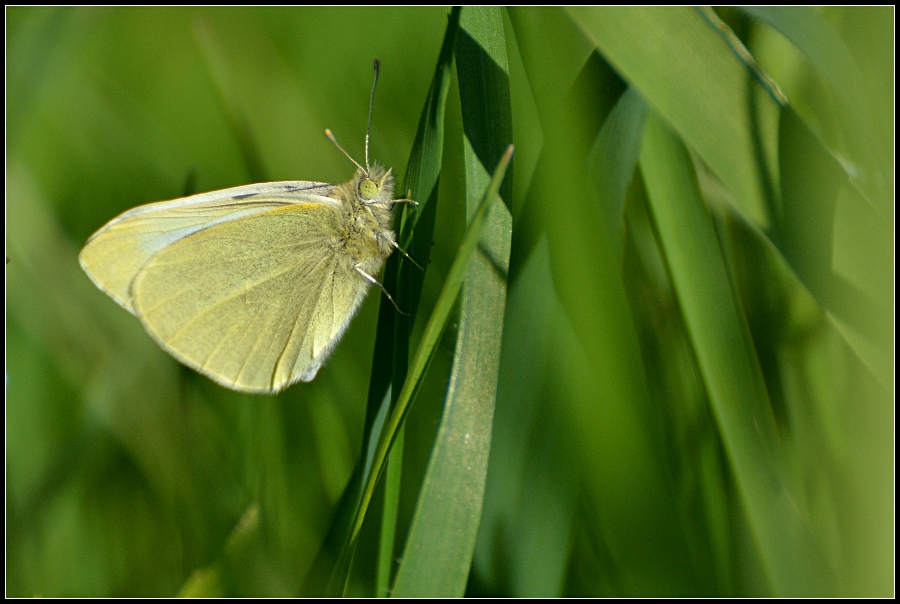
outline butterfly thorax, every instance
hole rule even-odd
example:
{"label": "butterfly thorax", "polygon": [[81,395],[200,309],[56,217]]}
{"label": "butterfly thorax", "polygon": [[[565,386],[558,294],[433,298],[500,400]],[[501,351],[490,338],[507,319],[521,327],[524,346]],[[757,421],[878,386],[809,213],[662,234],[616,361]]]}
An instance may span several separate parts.
{"label": "butterfly thorax", "polygon": [[367,274],[372,275],[379,271],[383,262],[390,254],[393,248],[394,236],[392,229],[393,221],[393,194],[394,184],[392,172],[378,165],[373,165],[368,172],[359,169],[350,181],[336,188],[334,195],[342,202],[342,230],[341,247]]}

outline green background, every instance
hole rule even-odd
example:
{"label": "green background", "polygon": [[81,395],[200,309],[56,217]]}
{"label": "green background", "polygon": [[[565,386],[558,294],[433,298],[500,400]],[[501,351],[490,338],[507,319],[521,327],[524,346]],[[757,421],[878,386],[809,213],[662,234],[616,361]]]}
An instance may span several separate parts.
{"label": "green background", "polygon": [[[466,297],[484,290],[496,314],[473,318],[463,303],[440,340],[406,423],[399,494],[383,516],[379,489],[356,544],[345,592],[362,596],[393,591],[429,595],[892,595],[893,585],[893,8],[722,10],[717,15],[692,9],[464,9],[447,101],[435,236],[410,350],[415,350],[483,188],[472,162],[490,144],[516,143],[516,156],[501,193],[509,213],[491,223],[506,244],[505,259],[496,260],[487,234],[478,252],[506,286],[493,291],[471,276]],[[361,159],[374,56],[382,59],[370,154],[403,176],[445,37],[447,9],[7,9],[6,576],[8,596],[308,595],[334,565],[319,555],[361,453],[380,296],[371,294],[316,380],[271,397],[235,394],[186,369],[157,347],[137,321],[91,284],[76,262],[81,244],[106,221],[136,204],[266,180],[346,181],[353,167],[321,134],[327,126],[354,158]],[[440,475],[440,459],[471,434],[441,414],[465,362],[484,371],[472,379],[482,411],[469,413],[488,472],[459,463]],[[464,344],[471,331],[492,334],[493,352],[473,358]],[[395,518],[394,544],[385,546],[378,527],[388,515]],[[448,501],[434,484],[460,486],[470,496]],[[451,526],[447,514],[461,509],[470,522]]]}

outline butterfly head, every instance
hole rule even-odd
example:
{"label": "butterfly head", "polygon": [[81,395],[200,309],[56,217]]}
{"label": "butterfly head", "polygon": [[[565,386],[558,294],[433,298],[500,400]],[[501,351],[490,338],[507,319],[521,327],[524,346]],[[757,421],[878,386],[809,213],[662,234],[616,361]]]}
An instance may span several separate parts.
{"label": "butterfly head", "polygon": [[357,190],[361,199],[365,202],[381,201],[385,197],[391,199],[393,192],[393,178],[392,171],[376,164],[367,170],[359,170],[357,173],[358,183]]}

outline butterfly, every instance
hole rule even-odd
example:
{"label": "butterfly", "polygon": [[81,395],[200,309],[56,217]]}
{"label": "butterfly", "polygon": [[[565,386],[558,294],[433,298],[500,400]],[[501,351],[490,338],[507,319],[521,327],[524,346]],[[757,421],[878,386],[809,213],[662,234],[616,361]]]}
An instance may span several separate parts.
{"label": "butterfly", "polygon": [[[138,206],[112,219],[89,238],[79,256],[80,264],[94,284],[139,319],[157,343],[179,361],[230,389],[252,393],[275,393],[299,381],[311,382],[338,342],[372,284],[381,287],[376,277],[387,258],[398,245],[392,229],[395,204],[412,201],[393,198],[395,182],[391,170],[368,162],[368,127],[364,167],[351,158],[327,129],[326,134],[357,167],[355,175],[342,185],[305,181],[273,182],[247,185]],[[380,64],[375,60],[375,83]],[[370,100],[369,129],[373,110]]]}

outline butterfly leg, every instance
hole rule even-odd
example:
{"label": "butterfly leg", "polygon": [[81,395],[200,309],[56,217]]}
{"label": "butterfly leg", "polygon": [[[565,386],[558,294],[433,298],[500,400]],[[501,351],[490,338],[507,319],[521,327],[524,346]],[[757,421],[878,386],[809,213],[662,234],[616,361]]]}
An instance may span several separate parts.
{"label": "butterfly leg", "polygon": [[[418,268],[424,272],[426,270],[420,266],[412,257],[408,255],[406,251],[402,249],[396,241],[391,238],[383,237],[393,248],[397,250]],[[379,232],[376,236],[382,236]]]}
{"label": "butterfly leg", "polygon": [[400,314],[409,316],[409,314],[401,310],[394,299],[381,283],[361,269],[358,264],[353,267],[366,281],[379,287],[395,307]]}

